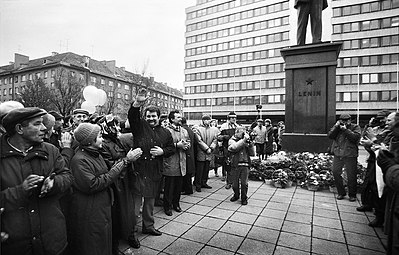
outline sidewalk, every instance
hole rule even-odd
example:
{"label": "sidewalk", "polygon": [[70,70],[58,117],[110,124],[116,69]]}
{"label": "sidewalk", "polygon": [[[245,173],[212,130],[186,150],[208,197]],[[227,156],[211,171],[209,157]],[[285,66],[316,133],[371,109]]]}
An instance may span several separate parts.
{"label": "sidewalk", "polygon": [[155,226],[164,234],[158,237],[143,235],[140,231],[138,236],[141,242],[141,249],[131,249],[125,242],[121,242],[120,249],[126,254],[169,254],[173,255],[208,254],[249,254],[275,255],[298,254],[359,254],[363,255],[372,254],[386,254],[383,246],[386,242],[386,237],[381,228],[371,228],[367,224],[374,219],[373,213],[363,213],[355,211],[360,202],[349,202],[347,198],[339,201],[334,198],[335,194],[325,191],[312,192],[295,186],[285,189],[278,189],[266,183],[253,181],[249,181],[248,205],[242,206],[239,201],[233,203],[229,201],[233,190],[226,190],[220,178],[213,177],[213,170],[208,183],[213,189],[204,189],[189,196],[182,196],[181,205],[183,212],[179,213],[174,212],[171,217],[165,215],[162,208],[156,206],[155,213]]}

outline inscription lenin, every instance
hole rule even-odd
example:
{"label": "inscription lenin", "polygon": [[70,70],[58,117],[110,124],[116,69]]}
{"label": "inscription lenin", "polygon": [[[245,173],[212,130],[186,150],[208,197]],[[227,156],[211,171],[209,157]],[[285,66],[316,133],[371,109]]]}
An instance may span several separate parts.
{"label": "inscription lenin", "polygon": [[321,134],[326,133],[326,119],[325,117],[327,113],[326,76],[326,68],[309,68],[309,69],[294,71],[293,101],[294,119],[294,132],[298,133]]}

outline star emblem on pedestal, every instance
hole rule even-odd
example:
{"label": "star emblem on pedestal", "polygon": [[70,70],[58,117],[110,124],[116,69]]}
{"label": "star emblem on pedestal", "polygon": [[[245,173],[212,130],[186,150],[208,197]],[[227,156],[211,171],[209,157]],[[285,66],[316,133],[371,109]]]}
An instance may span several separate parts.
{"label": "star emblem on pedestal", "polygon": [[314,80],[310,78],[309,77],[306,81],[306,85],[313,85],[313,82]]}

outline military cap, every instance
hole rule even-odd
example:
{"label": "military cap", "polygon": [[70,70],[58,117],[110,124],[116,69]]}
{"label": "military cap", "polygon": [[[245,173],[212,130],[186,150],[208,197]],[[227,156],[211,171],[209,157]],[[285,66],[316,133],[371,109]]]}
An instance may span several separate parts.
{"label": "military cap", "polygon": [[42,116],[48,113],[44,110],[37,107],[26,107],[28,108],[23,108],[15,109],[11,110],[3,119],[2,123],[7,132],[12,129],[18,124],[23,122],[23,121]]}
{"label": "military cap", "polygon": [[86,110],[84,109],[76,109],[74,110],[73,111],[74,116],[76,114],[84,114],[88,116],[91,114]]}

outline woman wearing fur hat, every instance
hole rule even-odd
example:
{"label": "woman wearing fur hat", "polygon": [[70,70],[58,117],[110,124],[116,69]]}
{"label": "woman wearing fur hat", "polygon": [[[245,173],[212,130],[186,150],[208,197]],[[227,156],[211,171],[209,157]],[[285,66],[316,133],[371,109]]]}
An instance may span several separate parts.
{"label": "woman wearing fur hat", "polygon": [[102,254],[107,255],[112,254],[112,232],[111,207],[113,200],[113,193],[110,187],[113,182],[118,178],[122,170],[123,170],[140,155],[140,151],[130,151],[127,156],[113,165],[110,170],[100,152],[103,140],[100,126],[88,123],[81,123],[74,132],[75,139],[79,142],[79,147],[71,162],[71,168],[75,179],[71,210],[71,214],[74,224],[72,228],[72,238],[71,242],[72,254],[87,255],[93,254],[97,255]]}

